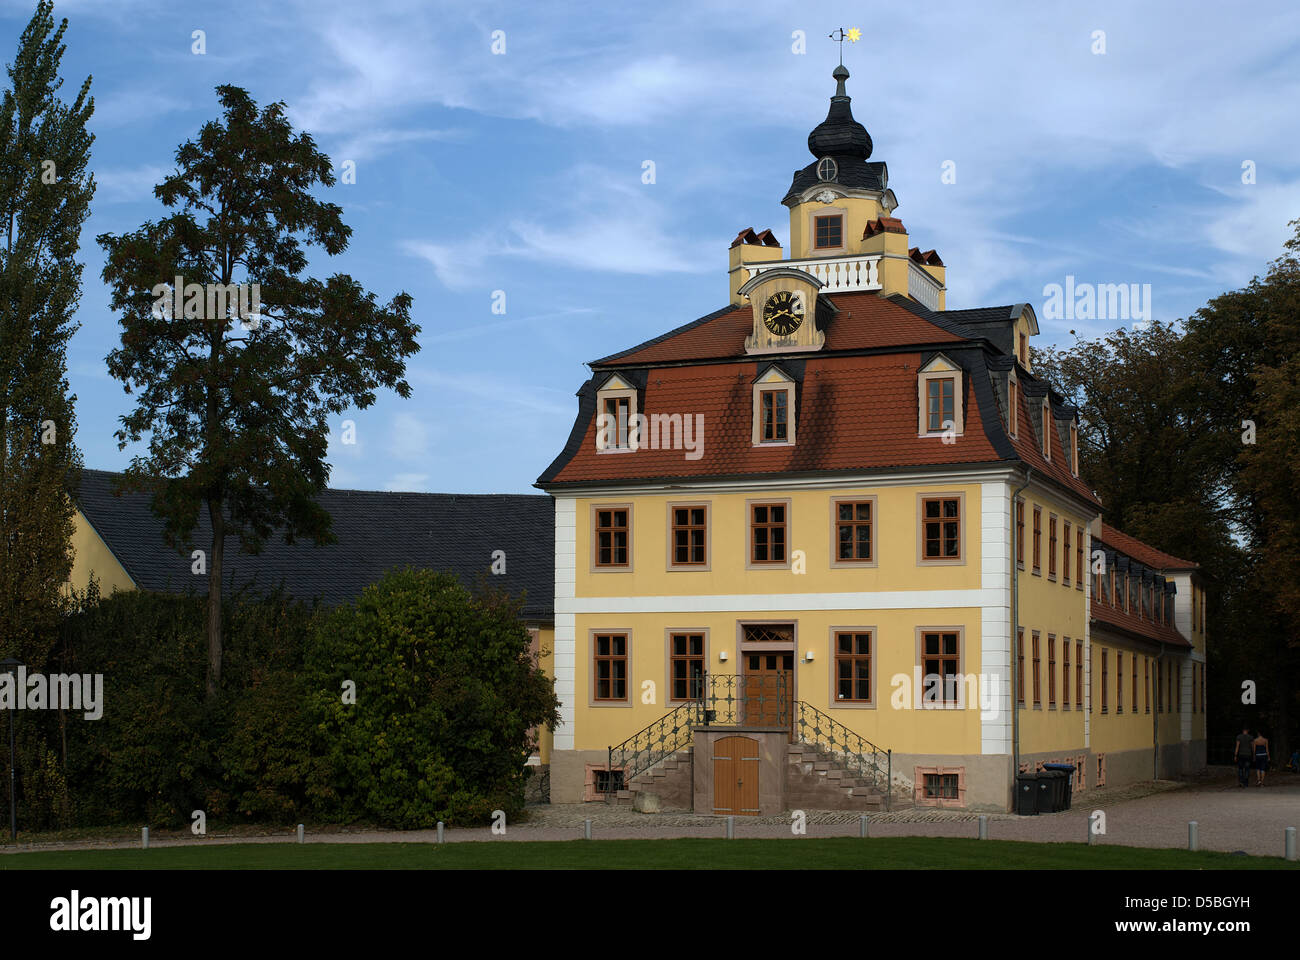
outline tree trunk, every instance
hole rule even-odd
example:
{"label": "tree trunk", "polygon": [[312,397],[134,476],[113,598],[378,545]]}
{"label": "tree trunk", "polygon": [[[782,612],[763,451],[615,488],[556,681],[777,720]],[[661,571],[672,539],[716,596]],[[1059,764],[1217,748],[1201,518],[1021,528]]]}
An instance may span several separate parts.
{"label": "tree trunk", "polygon": [[206,693],[209,700],[215,699],[220,687],[222,659],[222,567],[224,544],[224,520],[221,503],[209,499],[208,508],[213,534],[213,539],[208,571],[209,582],[207,627],[208,649],[207,686]]}

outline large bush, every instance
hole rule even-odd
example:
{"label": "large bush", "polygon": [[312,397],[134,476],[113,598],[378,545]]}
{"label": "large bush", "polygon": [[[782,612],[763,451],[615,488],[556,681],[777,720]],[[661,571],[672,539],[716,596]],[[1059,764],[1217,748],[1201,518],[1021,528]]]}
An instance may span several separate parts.
{"label": "large bush", "polygon": [[[487,592],[475,598],[452,575],[410,569],[392,573],[362,593],[355,605],[341,608],[323,625],[307,656],[306,673],[312,692],[311,711],[323,763],[311,773],[311,794],[325,814],[348,821],[368,820],[400,828],[425,828],[438,822],[484,822],[496,808],[513,816],[522,810],[526,759],[536,744],[530,742],[529,728],[558,723],[558,703],[550,680],[534,665],[516,601]],[[355,703],[344,693],[355,686]]]}

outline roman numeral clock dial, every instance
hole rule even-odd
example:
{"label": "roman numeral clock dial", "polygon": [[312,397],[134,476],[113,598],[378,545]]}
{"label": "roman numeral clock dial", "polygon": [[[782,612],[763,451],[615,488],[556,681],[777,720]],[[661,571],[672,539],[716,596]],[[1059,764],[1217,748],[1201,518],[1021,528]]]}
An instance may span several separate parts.
{"label": "roman numeral clock dial", "polygon": [[763,312],[763,322],[767,329],[776,336],[785,337],[794,333],[803,322],[804,314],[802,299],[799,295],[790,291],[779,291],[767,299]]}

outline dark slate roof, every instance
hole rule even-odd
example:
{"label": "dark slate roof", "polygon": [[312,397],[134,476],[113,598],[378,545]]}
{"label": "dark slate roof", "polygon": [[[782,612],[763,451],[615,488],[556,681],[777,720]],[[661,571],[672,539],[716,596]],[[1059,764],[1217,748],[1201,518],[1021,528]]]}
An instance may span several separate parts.
{"label": "dark slate roof", "polygon": [[[335,605],[355,599],[364,587],[379,580],[387,570],[408,566],[452,571],[472,590],[480,573],[488,574],[493,550],[506,552],[506,574],[486,577],[487,583],[516,595],[526,593],[523,613],[527,619],[553,620],[554,506],[550,496],[405,493],[327,489],[318,501],[331,515],[337,543],[319,548],[307,540],[287,545],[280,536],[269,538],[259,556],[240,553],[237,539],[228,536],[225,549],[226,589],[270,590],[280,584],[294,598]],[[120,473],[83,469],[77,506],[140,589],[169,592],[193,591],[206,596],[208,578],[191,574],[191,557],[168,548],[162,538],[163,522],[153,515],[148,494],[131,492],[115,498],[112,491]],[[194,548],[210,550],[211,528],[203,511],[194,536]]]}

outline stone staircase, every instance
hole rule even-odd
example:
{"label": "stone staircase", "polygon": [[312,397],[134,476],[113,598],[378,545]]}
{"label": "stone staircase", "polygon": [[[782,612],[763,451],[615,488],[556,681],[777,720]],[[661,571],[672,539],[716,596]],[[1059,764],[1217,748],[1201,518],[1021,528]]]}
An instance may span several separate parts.
{"label": "stone staircase", "polygon": [[691,810],[693,803],[693,748],[687,747],[668,757],[634,777],[615,797],[617,804],[629,804],[646,812],[657,812],[661,810]]}
{"label": "stone staircase", "polygon": [[788,746],[786,784],[786,805],[788,809],[882,811],[886,810],[886,798],[884,790],[865,779],[855,776],[840,763],[811,744],[793,741]]}

